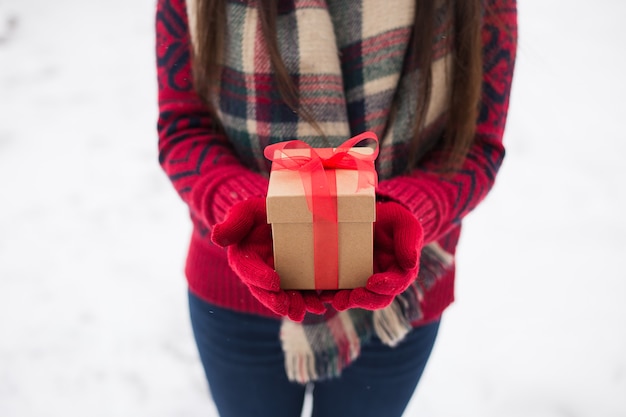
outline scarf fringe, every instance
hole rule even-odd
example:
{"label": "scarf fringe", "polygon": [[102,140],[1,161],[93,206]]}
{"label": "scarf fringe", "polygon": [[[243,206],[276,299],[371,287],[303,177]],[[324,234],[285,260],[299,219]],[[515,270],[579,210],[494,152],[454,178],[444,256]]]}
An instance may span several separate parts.
{"label": "scarf fringe", "polygon": [[410,322],[405,316],[401,307],[397,300],[394,300],[391,305],[386,308],[379,310],[373,312],[373,326],[375,334],[379,337],[384,344],[389,346],[394,347],[408,334],[412,327]]}
{"label": "scarf fringe", "polygon": [[287,319],[283,320],[280,335],[284,353],[286,374],[290,381],[305,384],[312,381],[319,381],[340,376],[342,371],[359,356],[362,336],[372,334],[365,322],[363,314],[355,314],[351,311],[343,311],[336,314],[331,318],[325,321],[308,324],[295,323]]}
{"label": "scarf fringe", "polygon": [[411,325],[398,301],[394,301],[389,307],[374,312],[363,310],[351,310],[339,312],[327,321],[304,324],[295,323],[287,319],[283,320],[280,335],[284,353],[286,375],[290,381],[302,384],[339,377],[344,369],[352,363],[359,355],[362,342],[370,338],[373,331],[381,340],[385,344],[392,347],[396,346],[410,331]]}

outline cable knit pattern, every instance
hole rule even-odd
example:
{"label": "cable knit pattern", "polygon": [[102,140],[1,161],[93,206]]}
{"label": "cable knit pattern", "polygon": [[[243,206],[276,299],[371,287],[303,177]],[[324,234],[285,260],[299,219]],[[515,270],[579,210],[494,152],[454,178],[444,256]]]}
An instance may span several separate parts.
{"label": "cable knit pattern", "polygon": [[[372,0],[353,2],[302,0],[280,0],[278,25],[279,47],[305,104],[333,144],[369,129],[383,139],[377,167],[381,179],[377,194],[407,207],[422,223],[428,250],[422,253],[420,278],[429,282],[421,298],[422,320],[434,319],[454,300],[454,256],[463,217],[482,201],[493,185],[504,156],[502,141],[516,50],[516,2],[512,0],[488,0],[482,30],[484,62],[483,93],[475,141],[462,168],[445,178],[437,174],[442,162],[435,153],[428,154],[418,168],[406,175],[398,175],[405,172],[415,98],[421,93],[413,88],[420,71],[405,64],[411,25],[411,1],[401,1],[393,8]],[[190,65],[191,41],[184,0],[158,0],[156,19],[156,44],[159,92],[159,140],[160,162],[179,195],[188,204],[194,228],[187,261],[186,274],[192,291],[212,303],[237,310],[270,316],[275,316],[254,298],[229,267],[223,250],[212,245],[209,236],[210,228],[221,220],[232,205],[247,198],[266,195],[269,163],[263,159],[262,150],[267,144],[292,139],[302,139],[314,146],[326,145],[316,132],[287,107],[278,96],[258,28],[253,1],[228,1],[228,27],[233,35],[224,66],[220,91],[216,103],[224,131],[218,129],[192,88]],[[435,49],[434,78],[442,80],[449,41],[447,21],[441,19],[433,44]],[[432,134],[436,121],[445,109],[446,83],[434,87],[427,129]],[[397,110],[393,119],[389,111],[392,106]]]}

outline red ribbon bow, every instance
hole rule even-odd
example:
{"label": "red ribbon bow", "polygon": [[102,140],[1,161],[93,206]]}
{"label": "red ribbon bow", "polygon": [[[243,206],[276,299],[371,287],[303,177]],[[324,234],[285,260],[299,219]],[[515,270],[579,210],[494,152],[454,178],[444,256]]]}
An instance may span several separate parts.
{"label": "red ribbon bow", "polygon": [[[283,142],[267,146],[264,151],[265,157],[273,162],[272,169],[284,169],[296,171],[300,174],[308,206],[313,218],[315,285],[316,289],[338,289],[338,232],[337,195],[335,169],[349,169],[358,171],[357,191],[364,188],[377,185],[377,176],[375,172],[374,163],[379,151],[378,138],[373,132],[365,132],[346,141],[337,148],[313,148],[304,142],[297,140]],[[357,145],[366,141],[374,141],[376,146],[371,154],[364,154],[355,150]],[[284,151],[291,149],[308,149],[308,155],[294,155]]]}

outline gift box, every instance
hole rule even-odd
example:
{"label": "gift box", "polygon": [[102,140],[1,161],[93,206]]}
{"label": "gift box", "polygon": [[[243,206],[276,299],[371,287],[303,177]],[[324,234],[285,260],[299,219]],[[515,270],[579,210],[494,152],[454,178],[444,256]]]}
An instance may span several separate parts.
{"label": "gift box", "polygon": [[[300,141],[291,141],[269,146],[265,151],[266,158],[273,160],[267,197],[267,219],[272,228],[274,259],[274,266],[281,280],[281,289],[344,289],[362,287],[373,272],[373,223],[375,219],[375,190],[377,177],[373,162],[378,152],[378,141],[373,133],[368,132],[351,139],[337,148],[312,148]],[[354,146],[366,140],[375,141],[375,148]]]}

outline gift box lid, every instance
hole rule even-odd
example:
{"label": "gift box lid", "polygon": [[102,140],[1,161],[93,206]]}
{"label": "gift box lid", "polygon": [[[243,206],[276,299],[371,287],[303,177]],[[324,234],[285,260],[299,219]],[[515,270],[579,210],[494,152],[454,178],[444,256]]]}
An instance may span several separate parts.
{"label": "gift box lid", "polygon": [[[285,169],[273,169],[271,172],[266,203],[268,223],[312,223],[312,214],[308,206],[304,188],[299,172]],[[336,177],[338,222],[375,222],[375,190],[373,185],[365,187],[358,188],[359,171],[350,169],[334,169]],[[308,156],[310,151],[306,149],[286,149],[279,151],[291,156]],[[361,148],[353,148],[351,149],[364,155],[374,151],[370,148],[365,147]],[[376,175],[372,171],[369,175]],[[324,149],[315,149],[319,152]]]}

